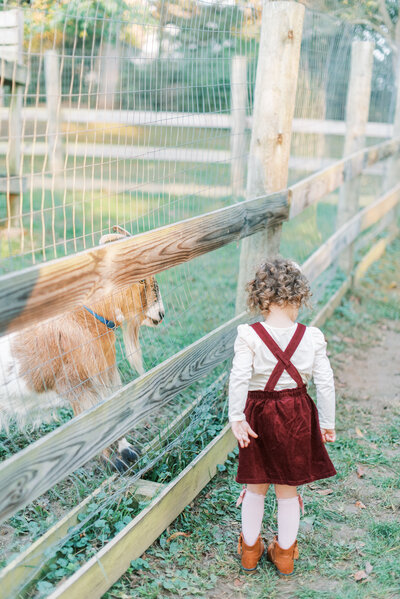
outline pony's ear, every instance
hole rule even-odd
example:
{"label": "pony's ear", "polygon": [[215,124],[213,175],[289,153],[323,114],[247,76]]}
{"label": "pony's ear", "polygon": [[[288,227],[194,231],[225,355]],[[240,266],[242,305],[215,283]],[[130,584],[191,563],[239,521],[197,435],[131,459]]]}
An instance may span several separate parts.
{"label": "pony's ear", "polygon": [[112,242],[118,240],[125,239],[126,237],[125,235],[118,233],[111,233],[107,234],[103,234],[99,241],[99,245],[101,245]]}
{"label": "pony's ear", "polygon": [[129,237],[132,235],[127,230],[122,227],[118,225],[114,225],[113,227],[113,231],[127,237]]}

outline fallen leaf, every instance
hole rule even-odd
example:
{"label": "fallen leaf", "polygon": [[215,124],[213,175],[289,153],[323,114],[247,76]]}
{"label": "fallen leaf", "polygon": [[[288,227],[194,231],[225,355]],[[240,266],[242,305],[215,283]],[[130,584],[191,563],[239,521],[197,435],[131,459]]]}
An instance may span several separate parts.
{"label": "fallen leaf", "polygon": [[234,586],[236,587],[240,587],[244,585],[243,581],[239,579],[235,579],[234,582]]}
{"label": "fallen leaf", "polygon": [[169,542],[174,539],[180,536],[189,537],[190,535],[189,533],[181,532],[176,532],[171,535],[171,536],[167,538],[167,542]]}
{"label": "fallen leaf", "polygon": [[357,541],[356,544],[356,548],[360,548],[365,546],[366,544],[366,543],[361,541]]}
{"label": "fallen leaf", "polygon": [[393,289],[397,287],[397,283],[394,281],[393,281],[389,284],[388,288],[389,286],[389,289]]}
{"label": "fallen leaf", "polygon": [[323,495],[328,495],[332,493],[333,493],[333,489],[327,488],[329,489],[317,490],[317,492],[318,494]]}
{"label": "fallen leaf", "polygon": [[356,507],[357,507],[361,509],[366,509],[366,506],[359,500],[355,502]]}
{"label": "fallen leaf", "polygon": [[368,578],[368,574],[363,570],[360,570],[353,574],[354,579],[357,581],[359,581]]}
{"label": "fallen leaf", "polygon": [[358,436],[362,438],[364,437],[364,435],[361,430],[357,427],[356,426],[355,431],[357,435]]}
{"label": "fallen leaf", "polygon": [[364,476],[365,474],[365,469],[363,467],[359,466],[358,466],[356,471],[358,478],[360,478]]}
{"label": "fallen leaf", "polygon": [[373,567],[370,562],[366,562],[365,567],[365,571],[368,576],[372,571],[373,569]]}

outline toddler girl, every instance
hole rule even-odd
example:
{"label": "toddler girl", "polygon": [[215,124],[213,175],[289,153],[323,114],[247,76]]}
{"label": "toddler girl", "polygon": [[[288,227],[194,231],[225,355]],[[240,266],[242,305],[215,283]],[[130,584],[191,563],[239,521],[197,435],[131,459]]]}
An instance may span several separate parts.
{"label": "toddler girl", "polygon": [[[229,383],[229,420],[239,445],[239,463],[236,481],[248,485],[243,490],[237,504],[242,503],[242,531],[239,538],[238,550],[244,570],[254,570],[265,549],[260,534],[264,508],[264,498],[270,484],[274,484],[278,507],[278,534],[268,547],[267,557],[276,567],[281,576],[292,575],[294,560],[298,558],[297,538],[302,501],[296,486],[336,475],[336,471],[323,444],[335,441],[335,396],[333,374],[326,352],[326,342],[319,328],[305,326],[295,322],[300,308],[311,296],[309,284],[298,265],[287,259],[277,258],[265,262],[257,271],[254,279],[247,284],[248,304],[251,310],[260,310],[264,320],[252,325],[239,325],[234,347],[235,352]],[[306,385],[313,376],[317,392],[317,407],[308,394]]]}

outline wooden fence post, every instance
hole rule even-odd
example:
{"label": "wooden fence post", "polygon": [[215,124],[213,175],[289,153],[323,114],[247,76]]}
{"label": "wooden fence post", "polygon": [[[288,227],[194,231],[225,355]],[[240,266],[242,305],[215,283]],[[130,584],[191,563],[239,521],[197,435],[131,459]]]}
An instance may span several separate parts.
{"label": "wooden fence post", "polygon": [[[296,2],[284,1],[264,1],[258,62],[256,79],[252,129],[249,154],[246,195],[248,199],[284,189],[287,185],[292,124],[295,102],[304,11],[304,6]],[[243,240],[241,250],[236,305],[236,310],[239,314],[245,307],[245,284],[254,272],[259,262],[268,255],[274,255],[279,249],[281,224],[273,228],[269,227],[265,230]]]}
{"label": "wooden fence post", "polygon": [[64,164],[62,143],[61,120],[61,87],[60,64],[58,52],[55,50],[47,50],[44,55],[44,63],[46,94],[46,102],[48,115],[47,126],[47,157],[53,176],[63,168]]}
{"label": "wooden fence post", "polygon": [[1,50],[1,55],[12,61],[13,65],[13,75],[11,81],[11,93],[9,111],[8,136],[8,149],[6,157],[6,166],[8,182],[7,199],[8,230],[14,230],[18,233],[23,228],[22,221],[22,203],[23,199],[21,181],[22,168],[21,153],[22,120],[21,115],[23,100],[23,86],[16,82],[15,75],[17,64],[22,64],[22,52],[24,28],[23,14],[21,8],[4,12],[1,16],[5,27],[1,32],[8,31],[10,45],[2,45],[2,39],[0,40]]}
{"label": "wooden fence post", "polygon": [[[365,134],[368,117],[370,101],[374,43],[366,41],[356,41],[352,42],[350,76],[346,106],[346,131],[344,151],[344,157],[358,150],[362,149],[365,145]],[[340,189],[337,213],[337,230],[341,227],[358,211],[359,203],[360,177],[355,177],[350,180],[344,182]],[[341,267],[347,272],[351,271],[353,265],[354,253],[353,245],[350,245],[343,253],[340,260]]]}
{"label": "wooden fence post", "polygon": [[[7,164],[7,174],[10,181],[16,178],[21,172],[21,144],[22,126],[21,115],[23,99],[23,88],[13,82],[11,88],[11,94],[9,112],[9,146],[6,160]],[[7,193],[8,211],[8,227],[19,230],[22,226],[22,192],[20,193],[10,189],[9,193]]]}
{"label": "wooden fence post", "polygon": [[[118,42],[113,43],[110,41],[102,43],[98,60],[99,77],[98,94],[98,100],[97,107],[103,109],[113,109],[115,106],[115,98],[117,91],[120,75],[120,50]],[[118,35],[116,35],[116,39],[118,40]]]}
{"label": "wooden fence post", "polygon": [[[386,191],[395,186],[400,179],[400,154],[397,153],[388,160],[387,167],[384,171],[383,178],[383,191]],[[393,132],[393,138],[396,139],[400,137],[400,56],[398,55],[396,59],[395,76],[395,80],[396,98],[394,119]],[[392,234],[396,231],[399,214],[400,213],[398,206],[386,216],[386,221]]]}
{"label": "wooden fence post", "polygon": [[[400,176],[400,154],[398,153],[391,157],[388,161],[383,183],[383,190],[385,191],[392,188],[399,180]],[[396,139],[400,137],[400,56],[397,56],[394,75],[396,92],[393,131],[392,137]]]}
{"label": "wooden fence post", "polygon": [[231,156],[231,180],[232,194],[236,199],[243,194],[244,187],[246,144],[245,136],[246,126],[247,90],[247,57],[238,55],[233,57],[231,65],[231,136],[230,140]]}

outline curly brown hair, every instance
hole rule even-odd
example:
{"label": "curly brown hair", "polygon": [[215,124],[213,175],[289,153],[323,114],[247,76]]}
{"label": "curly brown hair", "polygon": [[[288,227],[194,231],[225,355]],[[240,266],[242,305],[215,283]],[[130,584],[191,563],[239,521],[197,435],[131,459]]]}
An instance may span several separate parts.
{"label": "curly brown hair", "polygon": [[248,294],[247,303],[251,311],[255,311],[259,310],[264,313],[268,312],[271,304],[277,304],[281,306],[288,304],[292,304],[297,306],[308,305],[311,292],[308,280],[302,273],[299,266],[292,261],[281,257],[277,257],[263,263],[256,272],[254,279],[248,282],[246,286],[246,290]]}

